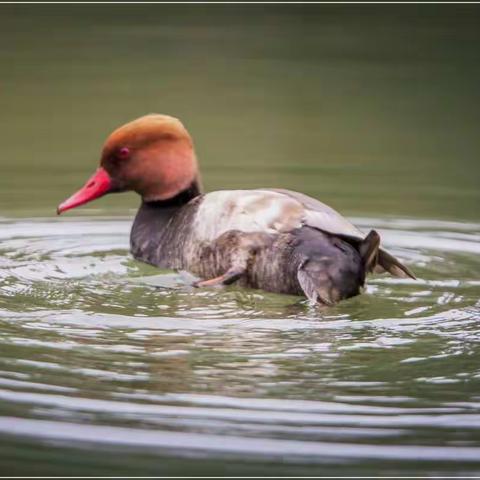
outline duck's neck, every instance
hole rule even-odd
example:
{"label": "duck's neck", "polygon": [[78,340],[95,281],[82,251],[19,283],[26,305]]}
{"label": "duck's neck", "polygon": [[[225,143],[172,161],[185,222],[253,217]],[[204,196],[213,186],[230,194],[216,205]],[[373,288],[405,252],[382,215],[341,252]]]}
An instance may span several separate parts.
{"label": "duck's neck", "polygon": [[131,230],[130,241],[131,251],[134,257],[148,263],[152,263],[149,259],[153,252],[161,243],[168,224],[172,218],[176,214],[193,199],[201,195],[201,188],[198,180],[194,180],[190,186],[173,197],[169,199],[149,202],[143,201],[137,213]]}
{"label": "duck's neck", "polygon": [[187,189],[183,190],[179,193],[174,196],[168,199],[163,200],[151,201],[147,202],[142,199],[142,204],[140,208],[141,209],[145,207],[154,210],[166,210],[174,208],[180,208],[186,204],[191,200],[201,194],[201,189],[200,184],[198,180],[194,180]]}

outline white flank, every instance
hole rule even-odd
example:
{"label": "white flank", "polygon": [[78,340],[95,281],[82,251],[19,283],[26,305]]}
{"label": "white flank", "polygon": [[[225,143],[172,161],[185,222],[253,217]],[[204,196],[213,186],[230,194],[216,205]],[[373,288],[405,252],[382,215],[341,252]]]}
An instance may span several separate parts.
{"label": "white flank", "polygon": [[205,196],[198,209],[194,221],[193,230],[199,241],[213,241],[228,230],[239,230],[245,232],[255,232],[276,233],[287,232],[304,225],[308,225],[332,233],[364,237],[361,232],[343,217],[334,210],[322,203],[323,209],[309,209],[300,201],[290,196],[280,192],[265,190],[229,190],[209,193]]}

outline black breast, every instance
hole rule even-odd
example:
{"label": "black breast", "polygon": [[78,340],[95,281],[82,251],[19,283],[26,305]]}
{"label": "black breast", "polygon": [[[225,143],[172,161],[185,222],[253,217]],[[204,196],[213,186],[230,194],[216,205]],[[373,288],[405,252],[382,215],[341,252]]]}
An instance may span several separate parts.
{"label": "black breast", "polygon": [[142,202],[134,221],[130,236],[131,253],[136,259],[153,265],[165,268],[176,268],[175,261],[182,249],[183,243],[188,235],[192,220],[202,196],[198,182],[194,182],[190,187],[171,199],[152,202]]}

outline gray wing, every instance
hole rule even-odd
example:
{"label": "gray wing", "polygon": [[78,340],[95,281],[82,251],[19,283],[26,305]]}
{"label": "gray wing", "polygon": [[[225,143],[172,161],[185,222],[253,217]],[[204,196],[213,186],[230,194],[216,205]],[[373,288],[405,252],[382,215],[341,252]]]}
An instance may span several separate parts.
{"label": "gray wing", "polygon": [[[332,208],[325,204],[313,198],[301,193],[283,189],[268,189],[293,198],[298,201],[305,207],[306,213],[306,224],[313,227],[326,232],[350,239],[364,240],[365,234]],[[382,248],[379,249],[378,262],[375,271],[378,272],[387,271],[394,276],[402,278],[409,278],[416,279],[415,275],[404,265],[392,255]]]}

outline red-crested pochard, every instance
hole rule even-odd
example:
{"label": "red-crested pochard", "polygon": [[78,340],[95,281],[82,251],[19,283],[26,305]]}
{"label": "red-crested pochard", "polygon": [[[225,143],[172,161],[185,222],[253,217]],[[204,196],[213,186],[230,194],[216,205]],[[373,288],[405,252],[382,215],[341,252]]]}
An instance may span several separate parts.
{"label": "red-crested pochard", "polygon": [[59,214],[112,192],[135,191],[141,196],[142,202],[131,231],[131,252],[136,259],[159,267],[187,271],[201,278],[195,286],[202,287],[236,282],[241,285],[275,292],[304,295],[312,301],[329,305],[360,293],[367,273],[387,271],[394,276],[415,278],[410,270],[381,247],[379,235],[373,230],[366,236],[336,211],[317,200],[300,193],[280,189],[228,190],[202,194],[197,162],[192,139],[179,119],[159,114],[150,114],[123,125],[110,135],[103,147],[99,168],[81,189],[58,206]]}

